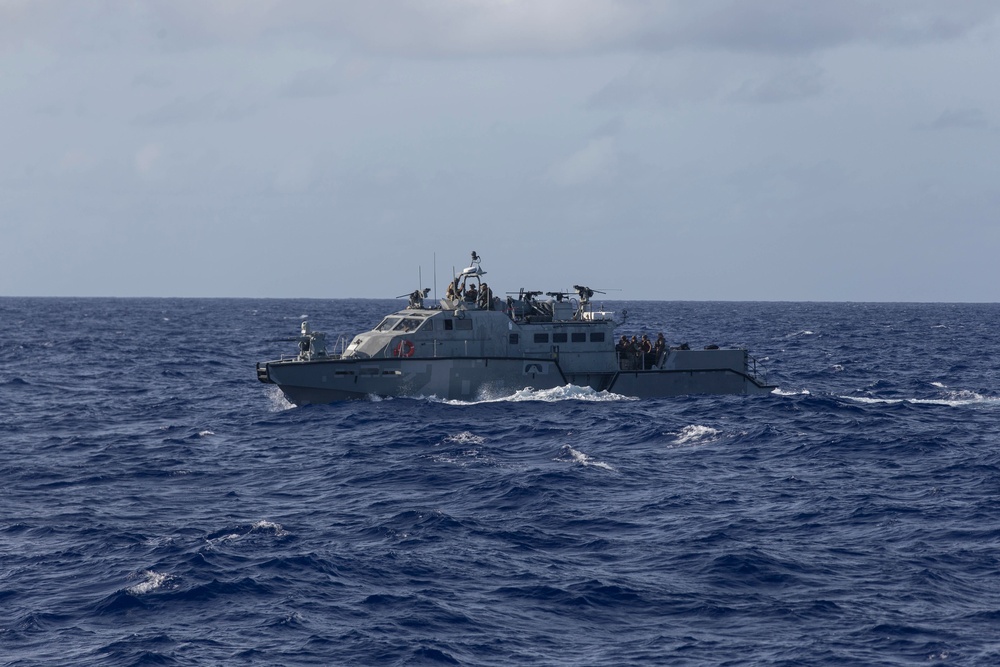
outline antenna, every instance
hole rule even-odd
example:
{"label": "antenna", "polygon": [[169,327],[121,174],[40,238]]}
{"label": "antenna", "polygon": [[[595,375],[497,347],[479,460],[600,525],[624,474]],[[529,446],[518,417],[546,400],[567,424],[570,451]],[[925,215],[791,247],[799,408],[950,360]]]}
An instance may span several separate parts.
{"label": "antenna", "polygon": [[434,292],[435,296],[434,298],[436,304],[438,301],[437,284],[436,273],[436,252],[433,253],[433,278]]}

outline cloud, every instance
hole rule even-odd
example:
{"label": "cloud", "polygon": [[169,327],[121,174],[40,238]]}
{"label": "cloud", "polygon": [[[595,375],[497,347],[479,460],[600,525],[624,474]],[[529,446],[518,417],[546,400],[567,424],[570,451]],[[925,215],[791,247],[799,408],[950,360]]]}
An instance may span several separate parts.
{"label": "cloud", "polygon": [[618,160],[618,153],[616,139],[611,136],[599,136],[592,139],[582,148],[551,166],[546,173],[546,179],[560,186],[569,187],[583,185],[607,179],[615,173]]}
{"label": "cloud", "polygon": [[137,124],[152,126],[183,125],[202,122],[233,121],[255,114],[259,107],[256,103],[229,99],[219,93],[216,92],[197,97],[179,96],[153,109],[137,115],[134,120]]}
{"label": "cloud", "polygon": [[310,69],[298,73],[278,90],[279,94],[285,97],[296,98],[305,98],[324,97],[336,95],[342,92],[342,85],[335,72],[331,70]]}
{"label": "cloud", "polygon": [[276,192],[287,194],[304,192],[310,188],[314,182],[313,167],[312,161],[305,157],[298,157],[282,163],[275,173],[272,185]]}
{"label": "cloud", "polygon": [[380,68],[369,60],[356,58],[350,58],[329,67],[304,69],[296,73],[285,83],[279,87],[278,94],[284,97],[295,98],[314,98],[335,96],[355,89],[367,82],[371,81],[381,73]]}
{"label": "cloud", "polygon": [[981,109],[975,108],[946,110],[925,128],[933,130],[957,129],[985,129],[990,127],[990,123],[985,114]]}
{"label": "cloud", "polygon": [[817,66],[809,64],[794,64],[777,72],[771,73],[764,77],[745,80],[730,96],[731,101],[758,104],[768,104],[802,100],[820,95],[827,87],[824,71]]}
{"label": "cloud", "polygon": [[884,0],[874,3],[863,0],[842,0],[826,3],[807,3],[796,0],[758,0],[754,2],[739,0],[709,0],[696,3],[674,2],[648,18],[642,42],[652,49],[678,48],[682,46],[730,51],[781,54],[805,54],[855,43],[875,43],[901,45],[958,38],[994,19],[1000,12],[1000,7],[990,0],[972,0],[945,4],[931,0]]}
{"label": "cloud", "polygon": [[93,154],[79,150],[70,150],[63,154],[58,163],[58,170],[61,172],[79,172],[90,171],[97,165],[99,161]]}
{"label": "cloud", "polygon": [[699,53],[646,58],[633,64],[627,71],[609,81],[588,100],[588,106],[598,109],[638,107],[673,107],[686,103],[725,102],[748,104],[773,104],[797,101],[821,95],[830,85],[824,69],[810,60],[798,58],[790,60],[768,55],[751,55],[735,58],[730,54],[717,53],[713,54]]}
{"label": "cloud", "polygon": [[[956,39],[996,19],[1000,6],[995,0],[968,0],[944,3],[937,0],[842,0],[820,3],[797,0],[662,0],[655,2],[608,0],[396,0],[370,3],[353,0],[299,0],[293,4],[276,0],[153,0],[138,4],[111,0],[101,3],[67,3],[56,0],[0,0],[0,40],[6,43],[44,39],[51,48],[66,48],[85,40],[92,47],[112,48],[123,41],[117,31],[125,21],[136,28],[127,39],[142,39],[163,49],[187,49],[226,45],[292,44],[328,48],[346,44],[356,51],[382,56],[451,57],[529,55],[587,55],[614,52],[664,52],[688,49],[780,54],[806,54],[855,43],[902,45]],[[81,24],[101,29],[80,31]]]}
{"label": "cloud", "polygon": [[136,171],[141,175],[146,176],[150,174],[162,155],[162,148],[159,144],[153,143],[145,145],[137,151],[134,160]]}

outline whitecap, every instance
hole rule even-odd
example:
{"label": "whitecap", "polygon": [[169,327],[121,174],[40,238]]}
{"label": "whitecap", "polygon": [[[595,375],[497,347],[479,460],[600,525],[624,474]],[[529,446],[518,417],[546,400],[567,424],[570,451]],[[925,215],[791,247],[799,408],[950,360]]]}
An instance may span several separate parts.
{"label": "whitecap", "polygon": [[573,462],[577,463],[586,467],[594,467],[616,472],[615,468],[609,464],[599,461],[595,461],[587,455],[567,445],[562,446],[562,453],[570,456]]}
{"label": "whitecap", "polygon": [[807,395],[811,395],[810,390],[788,390],[777,388],[770,392],[774,395],[783,396],[792,396]]}
{"label": "whitecap", "polygon": [[711,427],[699,425],[688,425],[681,429],[674,442],[680,445],[712,440],[721,432]]}
{"label": "whitecap", "polygon": [[265,395],[270,405],[271,412],[278,412],[294,408],[294,404],[290,402],[277,386],[266,387]]}
{"label": "whitecap", "polygon": [[938,388],[942,388],[943,389],[948,387],[944,384],[940,382],[932,382],[931,385]]}
{"label": "whitecap", "polygon": [[258,535],[268,535],[276,537],[283,537],[289,534],[280,524],[266,520],[259,520],[249,525],[241,525],[233,528],[234,532],[211,537],[207,540],[209,544],[213,546],[226,543],[239,541],[249,536]]}
{"label": "whitecap", "polygon": [[131,579],[143,577],[142,581],[127,588],[127,592],[134,595],[142,595],[153,591],[161,587],[172,579],[170,575],[149,570],[132,574],[129,578]]}
{"label": "whitecap", "polygon": [[278,537],[287,536],[288,532],[284,530],[280,524],[266,520],[258,520],[251,525],[251,532],[262,533],[269,533]]}
{"label": "whitecap", "polygon": [[517,390],[510,394],[499,396],[485,395],[476,400],[443,400],[434,398],[429,399],[452,405],[473,405],[485,403],[522,402],[534,401],[539,402],[557,402],[571,400],[593,402],[605,402],[634,401],[639,399],[605,391],[598,391],[592,388],[573,385],[564,385],[549,389],[536,389],[529,387]]}
{"label": "whitecap", "polygon": [[946,397],[939,399],[899,398],[882,398],[847,396],[840,396],[839,398],[863,404],[882,404],[891,405],[905,403],[916,405],[938,405],[952,407],[959,407],[977,405],[1000,405],[1000,398],[984,396],[973,391],[951,391],[946,393]]}
{"label": "whitecap", "polygon": [[479,445],[484,444],[486,440],[484,437],[476,435],[468,431],[462,431],[464,432],[449,436],[444,439],[443,443],[453,443],[463,445],[473,444],[474,445]]}
{"label": "whitecap", "polygon": [[215,434],[213,431],[209,430],[205,429],[207,430],[200,431],[198,434],[199,437],[205,437],[210,436]]}

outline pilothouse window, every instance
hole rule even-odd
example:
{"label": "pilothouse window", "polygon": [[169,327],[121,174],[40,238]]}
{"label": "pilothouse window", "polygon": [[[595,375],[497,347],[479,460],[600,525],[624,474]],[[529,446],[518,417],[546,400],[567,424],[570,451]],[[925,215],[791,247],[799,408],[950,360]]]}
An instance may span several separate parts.
{"label": "pilothouse window", "polygon": [[398,324],[399,324],[402,318],[396,317],[387,317],[377,326],[375,327],[374,331],[391,331]]}
{"label": "pilothouse window", "polygon": [[403,318],[393,327],[392,331],[409,332],[415,331],[424,321],[414,318]]}

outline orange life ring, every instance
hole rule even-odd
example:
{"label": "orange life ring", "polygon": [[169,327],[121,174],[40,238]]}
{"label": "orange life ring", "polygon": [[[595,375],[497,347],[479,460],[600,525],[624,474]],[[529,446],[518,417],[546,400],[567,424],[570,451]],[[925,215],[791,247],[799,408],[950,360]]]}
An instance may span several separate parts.
{"label": "orange life ring", "polygon": [[393,350],[393,356],[398,357],[412,357],[415,352],[415,345],[409,340],[404,339],[397,344]]}

